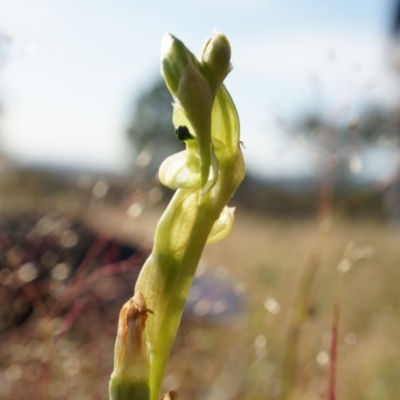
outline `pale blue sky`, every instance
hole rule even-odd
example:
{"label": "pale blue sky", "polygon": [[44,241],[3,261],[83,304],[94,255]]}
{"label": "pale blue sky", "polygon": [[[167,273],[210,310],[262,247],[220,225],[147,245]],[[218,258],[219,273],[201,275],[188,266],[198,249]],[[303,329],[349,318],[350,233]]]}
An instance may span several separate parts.
{"label": "pale blue sky", "polygon": [[[397,97],[399,83],[389,67],[387,37],[393,0],[322,1],[318,0],[217,0],[189,1],[85,0],[0,0],[0,30],[14,38],[8,63],[0,73],[0,90],[6,112],[2,125],[2,147],[13,155],[29,161],[79,165],[90,167],[99,166],[108,169],[122,169],[129,159],[125,135],[128,112],[134,100],[159,74],[159,55],[161,38],[167,31],[182,39],[196,55],[214,28],[228,35],[232,45],[234,70],[225,82],[237,105],[241,117],[243,141],[246,145],[246,157],[249,167],[270,174],[290,175],[294,171],[308,173],[311,166],[304,162],[303,149],[288,146],[289,138],[274,125],[275,115],[288,119],[314,106],[326,111],[333,110],[344,100],[356,110],[361,104],[371,101],[390,103]],[[322,89],[317,95],[309,79],[317,79]]]}

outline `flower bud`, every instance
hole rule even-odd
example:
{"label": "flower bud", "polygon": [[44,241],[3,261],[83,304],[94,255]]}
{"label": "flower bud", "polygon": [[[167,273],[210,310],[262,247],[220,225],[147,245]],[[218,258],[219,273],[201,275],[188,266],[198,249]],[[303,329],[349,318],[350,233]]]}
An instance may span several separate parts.
{"label": "flower bud", "polygon": [[231,61],[231,49],[230,44],[225,35],[218,32],[215,32],[213,36],[207,41],[203,47],[201,58],[201,64],[204,70],[204,73],[210,85],[214,95],[214,97],[222,83],[232,68]]}

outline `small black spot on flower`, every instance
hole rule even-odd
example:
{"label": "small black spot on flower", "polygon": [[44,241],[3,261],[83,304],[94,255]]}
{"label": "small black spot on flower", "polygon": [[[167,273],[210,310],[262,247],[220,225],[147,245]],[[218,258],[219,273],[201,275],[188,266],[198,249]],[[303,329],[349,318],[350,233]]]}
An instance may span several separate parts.
{"label": "small black spot on flower", "polygon": [[175,129],[175,133],[179,141],[183,142],[187,140],[191,140],[195,139],[194,135],[192,135],[187,127],[182,125],[180,125]]}

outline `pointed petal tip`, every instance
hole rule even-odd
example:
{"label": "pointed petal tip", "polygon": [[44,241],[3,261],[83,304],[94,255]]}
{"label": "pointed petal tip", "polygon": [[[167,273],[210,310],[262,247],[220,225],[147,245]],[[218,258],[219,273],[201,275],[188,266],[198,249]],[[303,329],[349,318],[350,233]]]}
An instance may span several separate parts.
{"label": "pointed petal tip", "polygon": [[161,59],[162,61],[169,52],[172,46],[175,39],[176,38],[172,35],[168,33],[165,33],[162,39],[161,46]]}

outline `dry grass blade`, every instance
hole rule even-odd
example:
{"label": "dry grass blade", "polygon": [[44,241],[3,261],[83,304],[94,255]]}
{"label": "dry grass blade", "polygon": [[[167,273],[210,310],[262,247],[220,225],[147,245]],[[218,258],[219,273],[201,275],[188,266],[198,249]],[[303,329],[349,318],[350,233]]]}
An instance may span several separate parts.
{"label": "dry grass blade", "polygon": [[339,304],[336,302],[334,305],[332,321],[331,335],[330,356],[330,365],[328,381],[328,393],[327,400],[335,400],[336,398],[335,386],[336,382],[336,374],[337,352],[338,335],[339,321]]}

